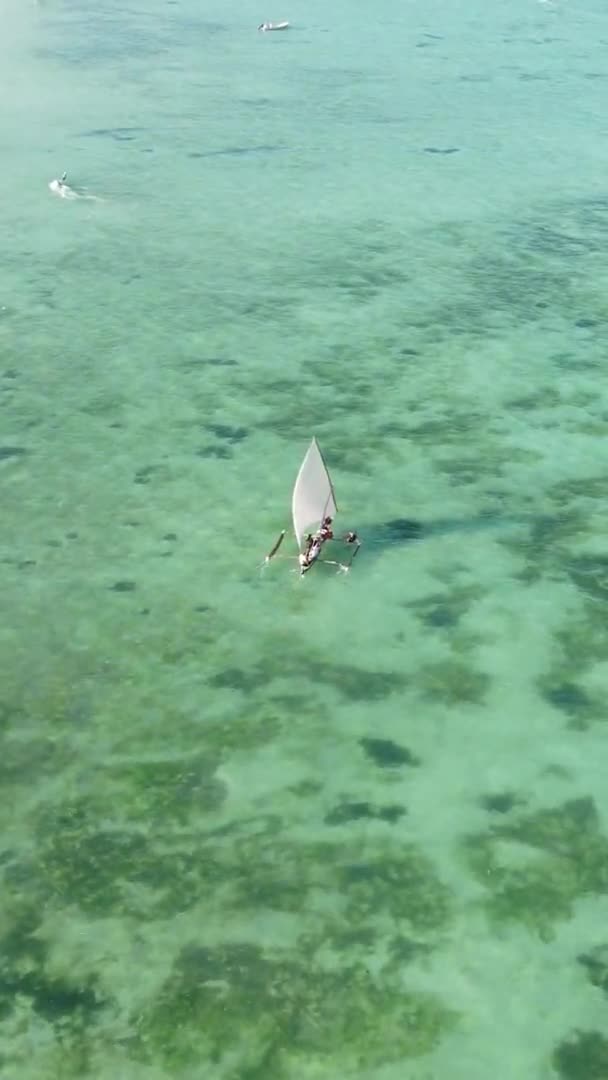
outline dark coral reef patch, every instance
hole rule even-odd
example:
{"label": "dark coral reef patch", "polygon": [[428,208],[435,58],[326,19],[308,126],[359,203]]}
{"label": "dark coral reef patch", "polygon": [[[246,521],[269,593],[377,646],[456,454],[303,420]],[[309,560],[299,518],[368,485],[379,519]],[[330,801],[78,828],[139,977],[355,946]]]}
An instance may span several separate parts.
{"label": "dark coral reef patch", "polygon": [[599,1031],[587,1031],[577,1030],[559,1044],[554,1051],[552,1063],[561,1080],[605,1080],[608,1076],[608,1038]]}
{"label": "dark coral reef patch", "polygon": [[435,996],[407,991],[388,980],[374,978],[362,965],[347,965],[337,970],[326,970],[300,954],[285,950],[266,951],[249,943],[224,944],[213,948],[193,944],[184,948],[154,1005],[138,1020],[140,1044],[160,1055],[167,1069],[177,1070],[205,1060],[223,1067],[231,1057],[240,1059],[239,1076],[272,1080],[297,1076],[300,1069],[314,1067],[334,1076],[353,1068],[369,1069],[428,1052],[456,1018]]}
{"label": "dark coral reef patch", "polygon": [[388,739],[369,737],[363,737],[359,741],[366,755],[378,766],[385,769],[394,769],[403,766],[420,766],[420,760],[408,748]]}
{"label": "dark coral reef patch", "polygon": [[578,957],[578,961],[584,968],[592,985],[599,988],[608,996],[608,944],[603,944]]}
{"label": "dark coral reef patch", "polygon": [[384,806],[376,807],[368,802],[342,802],[327,813],[324,819],[325,825],[336,826],[346,824],[364,819],[377,819],[392,824],[396,823],[406,812],[404,807],[396,804],[389,804]]}
{"label": "dark coral reef patch", "polygon": [[485,905],[490,918],[499,921],[518,921],[548,936],[556,922],[570,917],[576,898],[591,894],[603,895],[608,893],[608,838],[601,832],[598,812],[592,798],[578,798],[557,806],[522,814],[494,825],[486,832],[470,836],[464,844],[468,862],[479,881],[487,890]]}

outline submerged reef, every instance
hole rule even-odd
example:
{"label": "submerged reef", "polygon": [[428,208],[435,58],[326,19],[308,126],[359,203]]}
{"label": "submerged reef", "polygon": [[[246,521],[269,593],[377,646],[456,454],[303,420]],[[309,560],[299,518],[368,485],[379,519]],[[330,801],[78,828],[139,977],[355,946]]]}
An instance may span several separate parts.
{"label": "submerged reef", "polygon": [[98,993],[92,981],[55,977],[45,971],[47,950],[43,941],[36,935],[40,920],[40,912],[33,906],[24,906],[5,920],[5,931],[0,941],[0,1021],[9,1016],[18,996],[29,999],[35,1011],[47,1021],[59,1021],[69,1024],[72,1029],[83,1027],[102,1006],[102,995]]}
{"label": "submerged reef", "polygon": [[158,819],[186,822],[192,814],[208,813],[221,807],[226,796],[226,785],[215,775],[220,760],[213,754],[173,758],[147,758],[126,764],[118,764],[109,770],[110,780],[128,789],[131,805],[144,820],[151,821]]}
{"label": "submerged reef", "polygon": [[591,600],[586,600],[579,615],[557,631],[554,637],[554,656],[550,667],[539,680],[539,692],[553,707],[564,713],[571,728],[585,731],[593,722],[606,720],[608,716],[605,700],[601,694],[589,692],[581,683],[587,673],[597,664],[602,664],[608,654],[608,627],[605,615],[604,605]]}
{"label": "submerged reef", "polygon": [[581,954],[578,958],[579,963],[586,969],[589,980],[592,985],[599,988],[608,996],[608,943],[597,947],[585,954]]}
{"label": "submerged reef", "polygon": [[404,766],[420,766],[420,760],[406,747],[400,745],[389,739],[362,737],[359,742],[366,754],[379,768],[392,769]]}
{"label": "submerged reef", "polygon": [[479,800],[481,806],[490,813],[507,814],[520,802],[519,798],[511,792],[506,791],[482,796]]}
{"label": "submerged reef", "polygon": [[262,661],[248,668],[228,667],[210,677],[210,684],[217,688],[238,689],[248,694],[259,689],[267,689],[273,678],[285,679],[291,676],[296,680],[304,678],[313,685],[331,687],[347,700],[358,701],[377,701],[406,686],[406,679],[398,673],[369,670],[358,666],[341,663],[332,663],[321,656],[307,653],[297,654],[292,651],[286,656],[283,649],[279,648],[275,659],[271,661]]}
{"label": "submerged reef", "polygon": [[392,824],[396,823],[406,812],[403,806],[396,804],[389,804],[384,806],[376,807],[367,802],[342,802],[327,813],[324,819],[325,824],[333,826],[346,824],[363,819],[377,819]]}
{"label": "submerged reef", "polygon": [[[408,978],[408,965],[441,945],[452,921],[452,896],[425,852],[394,826],[405,808],[346,796],[328,815],[335,828],[304,834],[264,806],[230,805],[230,756],[246,747],[245,732],[252,726],[252,746],[277,736],[276,725],[263,733],[264,719],[282,712],[261,704],[203,725],[172,709],[151,711],[143,736],[124,723],[124,696],[107,752],[94,759],[98,743],[93,734],[88,760],[72,736],[84,726],[66,682],[56,681],[36,706],[46,718],[45,740],[31,738],[27,726],[33,706],[20,709],[8,701],[0,712],[0,735],[6,778],[16,786],[26,784],[31,753],[46,784],[27,807],[28,844],[7,840],[1,855],[3,910],[0,968],[0,1072],[23,1068],[31,1040],[44,1039],[38,1074],[52,1080],[84,1080],[94,1077],[111,1041],[115,1047],[119,1071],[164,1069],[172,1077],[191,1070],[259,1080],[298,1080],[311,1071],[334,1077],[347,1070],[370,1069],[428,1052],[459,1020],[439,994],[420,992]],[[297,781],[287,792],[298,822],[309,813],[304,800],[311,799],[318,822],[323,787],[316,781]],[[149,983],[125,971],[124,948],[143,959],[152,939],[159,944]],[[387,756],[410,760],[409,750],[390,744]],[[356,819],[375,816],[373,836]],[[53,782],[59,768],[64,774],[60,787]],[[175,749],[167,756],[167,729]],[[281,944],[270,945],[277,925]],[[107,931],[109,948],[98,948]]]}
{"label": "submerged reef", "polygon": [[605,1080],[608,1076],[608,1038],[598,1031],[575,1031],[571,1036],[560,1043],[554,1051],[552,1063],[561,1080]]}
{"label": "submerged reef", "polygon": [[600,555],[580,556],[568,559],[567,572],[572,582],[582,594],[586,598],[598,603],[605,603],[608,599],[608,557]]}
{"label": "submerged reef", "polygon": [[402,926],[421,933],[430,932],[435,933],[446,925],[450,914],[449,891],[436,879],[430,862],[415,846],[405,844],[399,847],[389,847],[384,851],[378,850],[379,845],[375,844],[372,852],[365,858],[365,851],[352,852],[352,861],[343,859],[337,869],[337,884],[346,901],[344,912],[347,921],[359,922],[383,910]]}
{"label": "submerged reef", "polygon": [[[128,1056],[142,1064],[162,1063],[172,1076],[193,1065],[208,1068],[238,1061],[238,1076],[297,1079],[311,1062],[333,1077],[345,1068],[370,1068],[427,1052],[458,1019],[439,997],[407,988],[407,964],[439,943],[451,920],[450,896],[425,855],[410,843],[297,843],[281,833],[279,821],[248,822],[211,830],[198,845],[193,835],[170,834],[159,822],[153,839],[132,823],[119,828],[83,802],[76,802],[53,813],[48,806],[39,827],[38,857],[28,862],[15,858],[5,870],[5,884],[17,913],[4,940],[0,982],[0,1020],[12,1016],[17,1000],[27,1000],[34,1012],[72,1039],[76,1064],[57,1075],[81,1080],[88,1075],[89,1051],[113,1001],[96,986],[94,974],[60,978],[48,973],[47,947],[40,933],[44,906],[68,905],[88,918],[135,917],[140,926],[201,904],[201,936],[181,951],[161,988],[129,1017]],[[289,946],[272,950],[253,941],[204,943],[205,911],[215,919],[235,917],[240,926],[254,926],[258,915],[279,912],[300,916],[307,931]],[[381,950],[384,937],[389,944],[383,967],[371,975],[365,959]],[[29,906],[19,909],[27,893]]]}
{"label": "submerged reef", "polygon": [[469,836],[465,843],[465,852],[470,867],[487,892],[485,907],[491,919],[500,922],[517,921],[548,937],[555,922],[570,917],[575,899],[587,894],[608,894],[608,838],[600,830],[597,809],[591,797],[567,801],[559,806],[522,814],[495,825],[485,832]]}
{"label": "submerged reef", "polygon": [[325,970],[305,957],[285,951],[265,951],[254,945],[244,943],[208,948],[193,943],[182,951],[156,1002],[138,1022],[138,1040],[144,1061],[151,1050],[155,1058],[160,1054],[166,1068],[174,1070],[204,1060],[219,1066],[238,1056],[239,1077],[296,1080],[304,1067],[323,1067],[323,1075],[337,1076],[354,1067],[371,1068],[427,1052],[457,1018],[432,995],[409,992],[390,980],[377,980],[361,965],[346,965],[337,970]]}
{"label": "submerged reef", "polygon": [[49,946],[40,934],[41,906],[22,899],[17,906],[4,896],[3,913],[3,932],[0,941],[0,1067],[3,1076],[29,1075],[39,1075],[52,1080],[80,1080],[91,1075],[91,1056],[107,1002],[93,975],[67,972],[61,975],[51,970]]}
{"label": "submerged reef", "polygon": [[424,625],[433,629],[451,629],[457,626],[461,620],[474,605],[475,601],[479,599],[484,595],[484,590],[478,585],[461,585],[441,593],[435,593],[416,601],[410,602],[407,606],[412,609]]}
{"label": "submerged reef", "polygon": [[462,704],[481,704],[491,683],[490,675],[466,664],[462,660],[449,658],[445,660],[421,667],[415,686],[424,697],[451,706]]}

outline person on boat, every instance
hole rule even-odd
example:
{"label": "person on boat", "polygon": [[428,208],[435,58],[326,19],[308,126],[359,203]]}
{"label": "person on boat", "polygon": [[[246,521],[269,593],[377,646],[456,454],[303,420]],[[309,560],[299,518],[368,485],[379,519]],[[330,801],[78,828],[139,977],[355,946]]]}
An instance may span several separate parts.
{"label": "person on boat", "polygon": [[341,538],[343,542],[349,545],[354,545],[354,549],[351,556],[349,563],[345,565],[341,564],[341,568],[344,572],[348,572],[361,546],[361,542],[356,532],[352,530],[344,534]]}
{"label": "person on boat", "polygon": [[309,533],[305,539],[305,545],[303,554],[307,557],[313,544],[314,540],[313,534]]}
{"label": "person on boat", "polygon": [[331,528],[332,521],[331,517],[326,516],[322,521],[318,531],[313,534],[307,535],[304,549],[299,558],[302,575],[310,568],[320,555],[323,546],[326,541],[333,538],[333,532]]}
{"label": "person on boat", "polygon": [[302,575],[312,566],[320,554],[323,542],[318,532],[313,535],[309,533],[306,539],[306,545],[303,552],[299,555],[299,561]]}
{"label": "person on boat", "polygon": [[50,190],[62,197],[66,197],[69,190],[68,186],[66,182],[68,173],[64,172],[60,179],[55,179],[50,182],[49,185]]}
{"label": "person on boat", "polygon": [[318,534],[322,542],[333,539],[332,523],[332,519],[330,516],[326,516],[322,522]]}

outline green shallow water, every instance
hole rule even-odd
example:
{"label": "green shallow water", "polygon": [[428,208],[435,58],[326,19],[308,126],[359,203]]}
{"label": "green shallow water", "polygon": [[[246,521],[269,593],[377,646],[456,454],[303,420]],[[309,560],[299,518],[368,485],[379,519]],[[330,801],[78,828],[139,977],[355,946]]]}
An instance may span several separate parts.
{"label": "green shallow water", "polygon": [[[3,1080],[209,1080],[604,1080],[608,1075],[608,798],[606,794],[608,647],[606,306],[608,205],[602,140],[608,19],[600,2],[390,6],[276,11],[196,4],[9,2],[0,53],[13,93],[0,121],[4,157],[0,275],[0,462],[3,619],[0,624],[1,849],[0,1070]],[[359,530],[364,546],[348,578],[321,567],[301,582],[282,561],[260,574],[259,563],[288,518],[292,482],[312,433],[322,444],[337,490],[341,526]],[[60,200],[46,186],[64,170],[85,199]],[[295,25],[285,35],[257,35],[258,22],[286,15]]]}

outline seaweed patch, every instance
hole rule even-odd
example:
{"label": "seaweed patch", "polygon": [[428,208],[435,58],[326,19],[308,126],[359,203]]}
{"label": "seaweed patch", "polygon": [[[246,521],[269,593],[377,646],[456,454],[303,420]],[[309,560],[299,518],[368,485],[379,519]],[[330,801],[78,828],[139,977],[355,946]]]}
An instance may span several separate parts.
{"label": "seaweed patch", "polygon": [[139,1035],[162,1056],[165,1067],[173,1071],[207,1060],[221,1067],[237,1056],[240,1062],[239,1076],[272,1080],[294,1076],[312,1067],[336,1076],[353,1068],[373,1068],[428,1052],[458,1018],[436,996],[407,990],[388,979],[375,979],[360,963],[329,971],[313,963],[305,953],[286,950],[267,951],[246,942],[209,947],[193,944],[183,950],[157,1001],[138,1020]]}
{"label": "seaweed patch", "polygon": [[131,592],[135,591],[136,587],[135,581],[123,579],[117,581],[108,588],[112,591],[122,593]]}
{"label": "seaweed patch", "polygon": [[240,443],[247,437],[248,433],[247,429],[242,427],[235,427],[225,424],[220,424],[212,423],[206,425],[207,429],[218,438],[232,444]]}
{"label": "seaweed patch", "polygon": [[413,610],[424,624],[434,629],[450,629],[457,626],[476,601],[484,595],[484,589],[475,584],[458,586],[444,593],[435,593],[416,601],[410,602],[407,606]]}
{"label": "seaweed patch", "polygon": [[35,907],[23,906],[10,924],[0,943],[2,958],[0,964],[0,1018],[10,1015],[18,997],[29,1000],[35,1012],[49,1022],[59,1022],[64,1030],[73,1032],[86,1026],[103,1005],[102,995],[91,980],[80,981],[76,978],[59,978],[46,974],[46,947],[38,936],[40,913]]}
{"label": "seaweed patch", "polygon": [[555,922],[570,917],[574,902],[579,896],[608,894],[608,840],[600,830],[597,809],[591,797],[568,801],[558,806],[523,814],[492,826],[488,831],[467,837],[465,851],[469,865],[479,881],[488,891],[485,906],[490,917],[497,921],[518,921],[548,937]]}
{"label": "seaweed patch", "polygon": [[446,659],[446,660],[427,665],[421,669],[417,681],[417,686],[427,699],[435,699],[449,705],[470,704],[481,704],[489,688],[491,680],[488,674],[465,664],[460,659]]}
{"label": "seaweed patch", "polygon": [[518,797],[510,791],[493,794],[483,795],[479,800],[482,807],[490,813],[507,814],[517,806],[519,802]]}
{"label": "seaweed patch", "polygon": [[333,687],[346,699],[360,701],[377,701],[390,695],[405,684],[405,679],[399,673],[375,671],[346,664],[332,663],[318,656],[285,654],[281,651],[276,653],[275,662],[259,662],[247,670],[235,667],[227,668],[210,677],[210,685],[240,689],[248,693],[254,689],[268,686],[275,677],[283,678],[288,675],[298,677],[303,676],[316,685],[328,685]]}
{"label": "seaweed patch", "polygon": [[18,446],[0,446],[0,461],[24,457],[28,452],[26,448]]}
{"label": "seaweed patch", "polygon": [[324,818],[325,824],[332,826],[341,825],[364,819],[378,819],[394,825],[406,812],[403,806],[395,804],[385,805],[378,808],[367,802],[345,802],[339,804],[326,814]]}
{"label": "seaweed patch", "polygon": [[586,970],[590,982],[594,986],[602,990],[608,996],[608,945],[600,945],[589,952],[578,956],[578,961]]}
{"label": "seaweed patch", "polygon": [[578,618],[573,618],[555,634],[555,652],[548,671],[539,678],[538,687],[541,694],[550,705],[566,715],[570,727],[584,731],[592,722],[606,720],[605,702],[602,695],[588,691],[582,683],[587,672],[593,669],[594,665],[603,662],[608,646],[608,629],[602,604],[598,604],[588,597],[584,602],[584,607]]}
{"label": "seaweed patch", "polygon": [[357,921],[369,918],[375,912],[384,911],[399,923],[421,934],[440,931],[445,927],[450,917],[451,903],[449,891],[437,877],[431,862],[414,845],[404,844],[398,851],[391,848],[367,856],[363,849],[355,861],[343,861],[338,870],[340,888],[346,899],[346,919]]}
{"label": "seaweed patch", "polygon": [[420,760],[407,748],[388,739],[365,737],[358,740],[364,751],[371,760],[381,768],[390,769],[405,766],[420,766]]}
{"label": "seaweed patch", "polygon": [[577,1030],[559,1044],[554,1051],[552,1058],[553,1066],[562,1080],[605,1080],[608,1075],[608,1038],[599,1031],[587,1031]]}
{"label": "seaweed patch", "polygon": [[199,457],[205,458],[228,459],[233,456],[232,450],[228,447],[221,445],[209,445],[199,448],[196,452]]}

